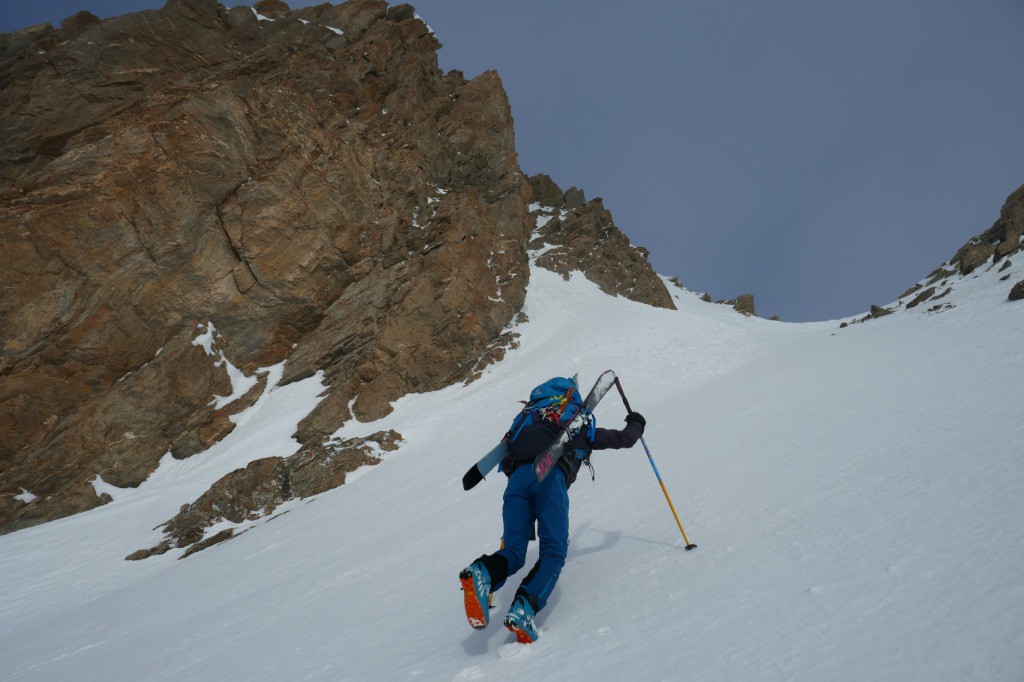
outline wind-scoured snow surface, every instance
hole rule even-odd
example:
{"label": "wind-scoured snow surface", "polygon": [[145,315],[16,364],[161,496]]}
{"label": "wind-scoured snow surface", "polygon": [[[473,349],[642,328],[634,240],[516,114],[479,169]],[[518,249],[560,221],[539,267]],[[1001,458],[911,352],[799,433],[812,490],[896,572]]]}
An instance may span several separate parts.
{"label": "wind-scoured snow surface", "polygon": [[[296,451],[290,435],[323,390],[320,377],[279,387],[280,367],[269,368],[268,389],[224,442],[182,463],[168,458],[147,483],[90,512],[0,538],[0,678],[7,680],[874,680],[1022,680],[1024,670],[1024,303],[1008,303],[1005,291],[1023,275],[1019,264],[1005,283],[993,269],[958,282],[945,312],[905,311],[840,330],[837,323],[786,324],[748,318],[673,287],[679,311],[665,311],[605,295],[579,275],[568,281],[534,268],[518,348],[473,384],[402,398],[380,423],[349,423],[337,434],[349,438],[393,427],[404,435],[404,445],[344,485],[226,542],[179,561],[181,550],[133,563],[123,557],[161,539],[153,529],[223,474],[257,457]],[[648,420],[646,438],[695,550],[688,553],[642,448],[595,453],[596,483],[584,471],[571,491],[571,547],[561,580],[539,621],[541,640],[521,646],[500,624],[518,580],[497,595],[490,629],[473,632],[463,616],[457,573],[475,557],[498,547],[503,476],[494,473],[468,494],[461,489],[462,474],[501,437],[530,388],[551,376],[577,373],[586,387],[605,369],[616,369],[631,402]],[[618,428],[626,413],[615,391],[595,411],[602,426]]]}

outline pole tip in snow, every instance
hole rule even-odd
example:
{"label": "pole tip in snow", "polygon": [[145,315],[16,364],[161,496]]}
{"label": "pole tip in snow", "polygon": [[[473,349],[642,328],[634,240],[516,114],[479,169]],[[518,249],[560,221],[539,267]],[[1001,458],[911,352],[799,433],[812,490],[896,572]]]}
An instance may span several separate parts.
{"label": "pole tip in snow", "polygon": [[689,544],[685,546],[685,549],[689,551],[695,549],[697,546],[694,544]]}

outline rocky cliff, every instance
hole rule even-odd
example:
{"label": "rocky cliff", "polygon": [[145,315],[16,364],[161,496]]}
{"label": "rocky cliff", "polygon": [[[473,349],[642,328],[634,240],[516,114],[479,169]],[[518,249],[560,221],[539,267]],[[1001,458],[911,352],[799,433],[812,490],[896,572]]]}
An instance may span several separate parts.
{"label": "rocky cliff", "polygon": [[[213,0],[170,0],[164,8],[103,21],[83,11],[55,28],[45,24],[0,37],[0,248],[5,262],[0,278],[0,533],[102,505],[94,481],[132,488],[147,478],[165,452],[182,459],[201,452],[233,429],[229,417],[251,405],[266,387],[269,367],[280,367],[282,385],[322,371],[328,394],[298,428],[299,461],[314,457],[333,472],[307,489],[340,483],[349,464],[366,455],[366,443],[329,444],[328,436],[353,415],[365,421],[384,416],[405,392],[433,390],[466,378],[501,351],[502,331],[522,306],[529,275],[526,247],[537,222],[528,213],[535,190],[518,168],[510,106],[496,72],[471,79],[437,68],[438,40],[407,4],[389,8],[383,0],[355,0],[292,11],[278,0],[227,10]],[[573,266],[621,293],[662,306],[672,302],[638,250],[624,268],[607,265],[605,256],[573,256]],[[596,216],[576,231],[585,241],[627,243],[602,209],[567,196],[563,203]],[[267,461],[261,466],[290,490],[294,467]]]}
{"label": "rocky cliff", "polygon": [[[980,272],[997,268],[999,274],[1012,268],[1012,257],[1024,252],[1024,185],[1007,198],[1000,212],[1000,216],[990,228],[967,241],[950,259],[902,294],[894,306],[887,307],[872,305],[867,315],[852,322],[863,322],[888,315],[900,308],[923,310],[930,313],[938,313],[953,306],[944,298],[952,292],[956,282]],[[1007,283],[1006,296],[1009,301],[1024,300],[1024,280],[1010,284],[1011,274],[1006,274],[998,279]],[[840,326],[845,327],[849,324],[845,322]]]}

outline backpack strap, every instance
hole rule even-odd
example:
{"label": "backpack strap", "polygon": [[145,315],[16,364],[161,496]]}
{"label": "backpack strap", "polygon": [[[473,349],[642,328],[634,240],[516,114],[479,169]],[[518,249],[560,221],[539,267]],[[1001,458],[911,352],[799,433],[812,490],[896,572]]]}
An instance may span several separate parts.
{"label": "backpack strap", "polygon": [[532,411],[528,404],[515,418],[510,426],[509,431],[505,434],[505,438],[512,442],[516,440],[523,428],[532,422]]}
{"label": "backpack strap", "polygon": [[592,476],[592,481],[596,480],[596,474],[590,456],[593,450],[592,446],[596,432],[596,418],[591,411],[587,416],[587,422],[584,428],[586,433],[587,449],[577,449],[574,451],[577,459],[581,460],[583,464],[587,466]]}

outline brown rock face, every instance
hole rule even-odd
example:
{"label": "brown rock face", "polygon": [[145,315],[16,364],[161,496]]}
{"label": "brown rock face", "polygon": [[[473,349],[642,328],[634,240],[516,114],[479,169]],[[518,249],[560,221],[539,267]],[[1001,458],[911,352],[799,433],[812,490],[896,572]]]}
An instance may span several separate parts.
{"label": "brown rock face", "polygon": [[1024,185],[1008,197],[1001,211],[999,219],[985,232],[969,241],[956,253],[949,263],[959,266],[960,274],[967,275],[993,257],[996,262],[1011,254],[1021,250],[1024,245],[1021,238],[1024,233]]}
{"label": "brown rock face", "polygon": [[[530,189],[517,165],[510,108],[497,74],[486,73],[472,80],[438,70],[435,38],[409,8],[368,0],[291,10],[279,0],[258,3],[261,19],[247,6],[228,10],[211,0],[170,0],[163,9],[103,21],[80,13],[56,29],[46,25],[0,37],[0,249],[5,261],[0,276],[0,533],[91,508],[103,502],[89,483],[97,475],[118,486],[139,485],[166,451],[183,458],[204,449],[232,429],[228,416],[253,401],[261,389],[219,411],[210,406],[213,396],[231,393],[225,368],[192,342],[210,320],[218,330],[217,350],[246,373],[286,360],[285,384],[324,369],[331,393],[299,429],[304,445],[315,448],[354,411],[364,421],[380,417],[406,391],[438,389],[468,375],[522,304],[528,275],[525,245],[533,226],[526,210]],[[23,488],[39,496],[29,503],[13,499]]]}
{"label": "brown rock face", "polygon": [[588,202],[580,189],[572,188],[563,193],[548,175],[538,175],[530,178],[534,205],[542,207],[532,213],[538,224],[531,246],[538,247],[544,244],[555,245],[538,258],[537,264],[562,275],[567,279],[572,271],[579,270],[606,293],[623,296],[632,300],[663,308],[676,309],[671,296],[647,259],[648,250],[630,244],[629,239],[615,226],[610,213],[604,207],[600,197]]}

